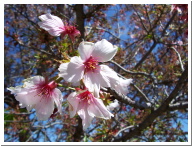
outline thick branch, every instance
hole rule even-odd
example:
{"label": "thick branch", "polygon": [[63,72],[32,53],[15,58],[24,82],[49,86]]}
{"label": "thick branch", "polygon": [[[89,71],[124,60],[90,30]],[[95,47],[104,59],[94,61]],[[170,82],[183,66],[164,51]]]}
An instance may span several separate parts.
{"label": "thick branch", "polygon": [[82,121],[80,117],[78,117],[78,124],[75,130],[74,136],[73,134],[74,140],[75,142],[79,142],[81,139],[81,135],[83,135],[83,132]]}
{"label": "thick branch", "polygon": [[84,39],[84,31],[85,33],[84,24],[85,14],[84,13],[83,4],[77,4],[75,5],[76,19],[77,29],[80,31],[81,35],[81,39]]}
{"label": "thick branch", "polygon": [[177,84],[174,89],[168,97],[157,110],[150,112],[152,113],[148,115],[143,122],[142,122],[137,126],[136,126],[134,130],[131,130],[122,137],[116,138],[115,137],[113,141],[126,141],[137,135],[138,137],[141,133],[141,131],[142,131],[146,128],[153,123],[154,120],[164,112],[169,109],[169,103],[176,97],[178,93],[181,89],[185,80],[188,78],[188,69],[185,69],[185,70],[182,74]]}

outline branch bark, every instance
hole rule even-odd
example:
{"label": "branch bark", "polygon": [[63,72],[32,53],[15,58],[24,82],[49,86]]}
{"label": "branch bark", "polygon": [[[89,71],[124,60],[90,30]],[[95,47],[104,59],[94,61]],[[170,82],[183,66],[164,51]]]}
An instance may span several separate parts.
{"label": "branch bark", "polygon": [[[146,59],[152,51],[156,46],[158,44],[159,40],[158,38],[157,42],[154,38],[153,40],[154,40],[153,44],[150,48],[149,50],[137,64],[136,64],[135,68],[138,68]],[[162,38],[164,36],[167,29],[174,19],[177,13],[177,12],[176,10],[170,19],[167,23],[164,29],[161,34],[160,38]]]}
{"label": "branch bark", "polygon": [[142,110],[143,109],[151,108],[151,103],[149,102],[146,103],[146,102],[139,103],[122,94],[117,92],[113,89],[112,88],[108,88],[109,93],[112,95],[119,101],[129,105],[135,108],[138,108]]}
{"label": "branch bark", "polygon": [[76,19],[77,29],[80,31],[81,35],[81,37],[79,38],[84,39],[84,34],[85,30],[84,25],[85,14],[84,13],[83,4],[77,4],[75,5]]}
{"label": "branch bark", "polygon": [[184,81],[187,80],[188,76],[188,69],[187,67],[180,77],[178,82],[177,83],[177,84],[174,89],[171,93],[158,109],[155,110],[151,112],[152,113],[148,115],[143,122],[142,122],[132,130],[131,130],[122,137],[118,137],[113,139],[113,141],[126,141],[134,137],[135,136],[139,136],[143,130],[153,123],[154,120],[164,112],[169,109],[169,103],[176,97],[178,93],[182,88]]}
{"label": "branch bark", "polygon": [[181,103],[170,104],[168,110],[171,111],[177,110],[186,109],[188,108],[188,102],[179,102]]}

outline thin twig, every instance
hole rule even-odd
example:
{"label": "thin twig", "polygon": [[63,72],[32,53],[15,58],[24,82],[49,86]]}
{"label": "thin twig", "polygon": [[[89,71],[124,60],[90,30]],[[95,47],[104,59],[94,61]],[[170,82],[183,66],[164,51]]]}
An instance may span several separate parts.
{"label": "thin twig", "polygon": [[172,49],[177,53],[178,57],[181,67],[182,73],[184,70],[183,64],[181,58],[181,57],[178,51],[173,47],[170,48]]}
{"label": "thin twig", "polygon": [[156,81],[156,78],[152,75],[145,72],[133,72],[128,70],[124,68],[120,65],[114,61],[112,60],[111,60],[107,62],[112,63],[119,67],[120,69],[129,74],[134,75],[142,75],[150,78],[154,81]]}
{"label": "thin twig", "polygon": [[25,141],[27,142],[31,141],[29,140],[32,139],[33,135],[37,133],[39,130],[39,129],[35,131],[31,134],[31,136]]}
{"label": "thin twig", "polygon": [[148,97],[134,84],[132,82],[131,84],[142,96],[145,101],[146,102],[150,102]]}
{"label": "thin twig", "polygon": [[120,130],[116,133],[115,137],[117,137],[122,131],[130,129],[134,127],[134,125],[130,125],[132,126],[128,126]]}
{"label": "thin twig", "polygon": [[169,105],[169,109],[168,110],[170,111],[182,109],[187,109],[188,107],[188,102],[178,102],[180,103],[171,104]]}

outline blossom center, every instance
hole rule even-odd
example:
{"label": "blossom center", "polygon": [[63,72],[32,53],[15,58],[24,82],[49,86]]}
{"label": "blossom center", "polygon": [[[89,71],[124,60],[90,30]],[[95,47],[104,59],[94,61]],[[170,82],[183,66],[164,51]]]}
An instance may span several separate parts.
{"label": "blossom center", "polygon": [[93,96],[91,92],[87,91],[84,92],[79,94],[78,97],[80,100],[85,102],[90,103],[91,99],[92,101]]}
{"label": "blossom center", "polygon": [[85,73],[89,72],[92,71],[90,72],[95,72],[97,68],[98,64],[98,60],[97,60],[91,56],[89,59],[88,59],[83,63],[85,68]]}
{"label": "blossom center", "polygon": [[37,87],[37,95],[43,97],[41,98],[46,98],[47,99],[51,98],[51,96],[53,92],[54,88],[55,89],[57,85],[58,84],[53,81],[49,82],[51,83],[46,83],[46,82],[42,84],[39,84]]}
{"label": "blossom center", "polygon": [[75,32],[76,28],[77,27],[71,26],[66,26],[64,27],[65,29],[65,33],[68,34],[73,34]]}

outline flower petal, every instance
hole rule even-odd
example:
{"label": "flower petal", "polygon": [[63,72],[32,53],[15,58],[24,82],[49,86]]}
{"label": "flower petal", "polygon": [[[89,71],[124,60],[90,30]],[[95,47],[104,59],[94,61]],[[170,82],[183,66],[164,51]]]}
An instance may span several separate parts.
{"label": "flower petal", "polygon": [[109,119],[114,115],[110,113],[107,109],[103,103],[101,99],[95,98],[93,98],[93,100],[88,107],[88,111],[89,115],[94,117],[95,116],[99,118]]}
{"label": "flower petal", "polygon": [[67,99],[68,103],[69,103],[70,109],[69,108],[70,112],[69,110],[70,116],[71,118],[74,117],[77,112],[78,107],[79,103],[79,100],[81,100],[76,97],[77,94],[78,93],[74,92],[70,94]]}
{"label": "flower petal", "polygon": [[71,82],[76,82],[80,81],[83,77],[84,71],[84,66],[82,61],[80,57],[76,56],[71,58],[71,62],[69,63],[65,63],[61,64],[58,70],[60,71],[59,76],[64,78],[66,81]]}
{"label": "flower petal", "polygon": [[62,113],[62,94],[60,90],[56,88],[55,88],[52,94],[52,98],[53,98],[55,102],[59,112]]}
{"label": "flower petal", "polygon": [[59,36],[64,30],[64,25],[62,21],[59,17],[49,14],[47,14],[39,16],[39,19],[43,21],[41,22],[39,22],[38,25],[42,28],[49,32],[50,35],[55,36]]}
{"label": "flower petal", "polygon": [[118,102],[119,101],[115,99],[114,102],[110,103],[107,107],[108,110],[111,111],[120,106]]}
{"label": "flower petal", "polygon": [[58,17],[50,14],[51,13],[49,13],[39,16],[39,18],[41,21],[45,21],[49,19],[52,20],[56,21],[58,24],[63,25],[63,24],[62,20]]}
{"label": "flower petal", "polygon": [[90,58],[91,54],[93,50],[94,43],[88,42],[83,42],[85,41],[81,42],[78,48],[78,51],[82,60],[85,61],[89,58]]}
{"label": "flower petal", "polygon": [[78,109],[78,114],[81,118],[82,120],[83,130],[86,130],[90,125],[92,121],[93,117],[93,116],[90,115],[87,110],[87,104],[83,103],[85,102],[80,102]]}
{"label": "flower petal", "polygon": [[107,87],[112,87],[112,85],[117,85],[115,84],[119,83],[119,78],[116,72],[112,69],[106,65],[100,65],[101,71],[100,69],[100,74],[104,77],[102,78],[106,78],[108,81],[108,86],[104,86]]}
{"label": "flower petal", "polygon": [[54,101],[51,97],[50,99],[42,98],[39,103],[38,102],[34,108],[36,109],[36,113],[38,120],[46,120],[50,117],[53,112],[54,108]]}
{"label": "flower petal", "polygon": [[101,85],[103,87],[107,87],[109,86],[109,82],[108,77],[107,79],[104,75],[103,77],[102,75],[99,70],[100,70],[100,66],[98,69],[98,72],[87,72],[84,76],[84,82],[85,86],[89,89],[90,92],[94,92],[95,97],[99,97],[99,93]]}
{"label": "flower petal", "polygon": [[[16,100],[20,102],[22,105],[22,107],[29,107],[27,108],[29,112],[30,111],[32,107],[38,103],[40,102],[38,101],[40,101],[42,97],[37,95],[37,91],[34,89],[22,89],[20,92],[15,95]],[[30,105],[32,106],[29,106]]]}
{"label": "flower petal", "polygon": [[34,85],[36,85],[41,84],[45,82],[45,78],[41,76],[35,76],[31,78]]}
{"label": "flower petal", "polygon": [[114,87],[116,91],[121,93],[125,95],[128,93],[128,86],[132,83],[133,79],[125,79],[119,78],[120,83],[118,84],[120,85],[117,85]]}
{"label": "flower petal", "polygon": [[95,50],[93,50],[91,55],[95,58],[100,62],[105,62],[111,60],[113,58],[117,51],[117,47],[113,46],[111,43],[104,39],[100,41],[96,43],[95,42],[94,49]]}
{"label": "flower petal", "polygon": [[63,79],[66,75],[67,77],[67,70],[69,63],[64,63],[60,64],[60,65],[58,69],[60,71],[59,76],[59,77],[63,77]]}

